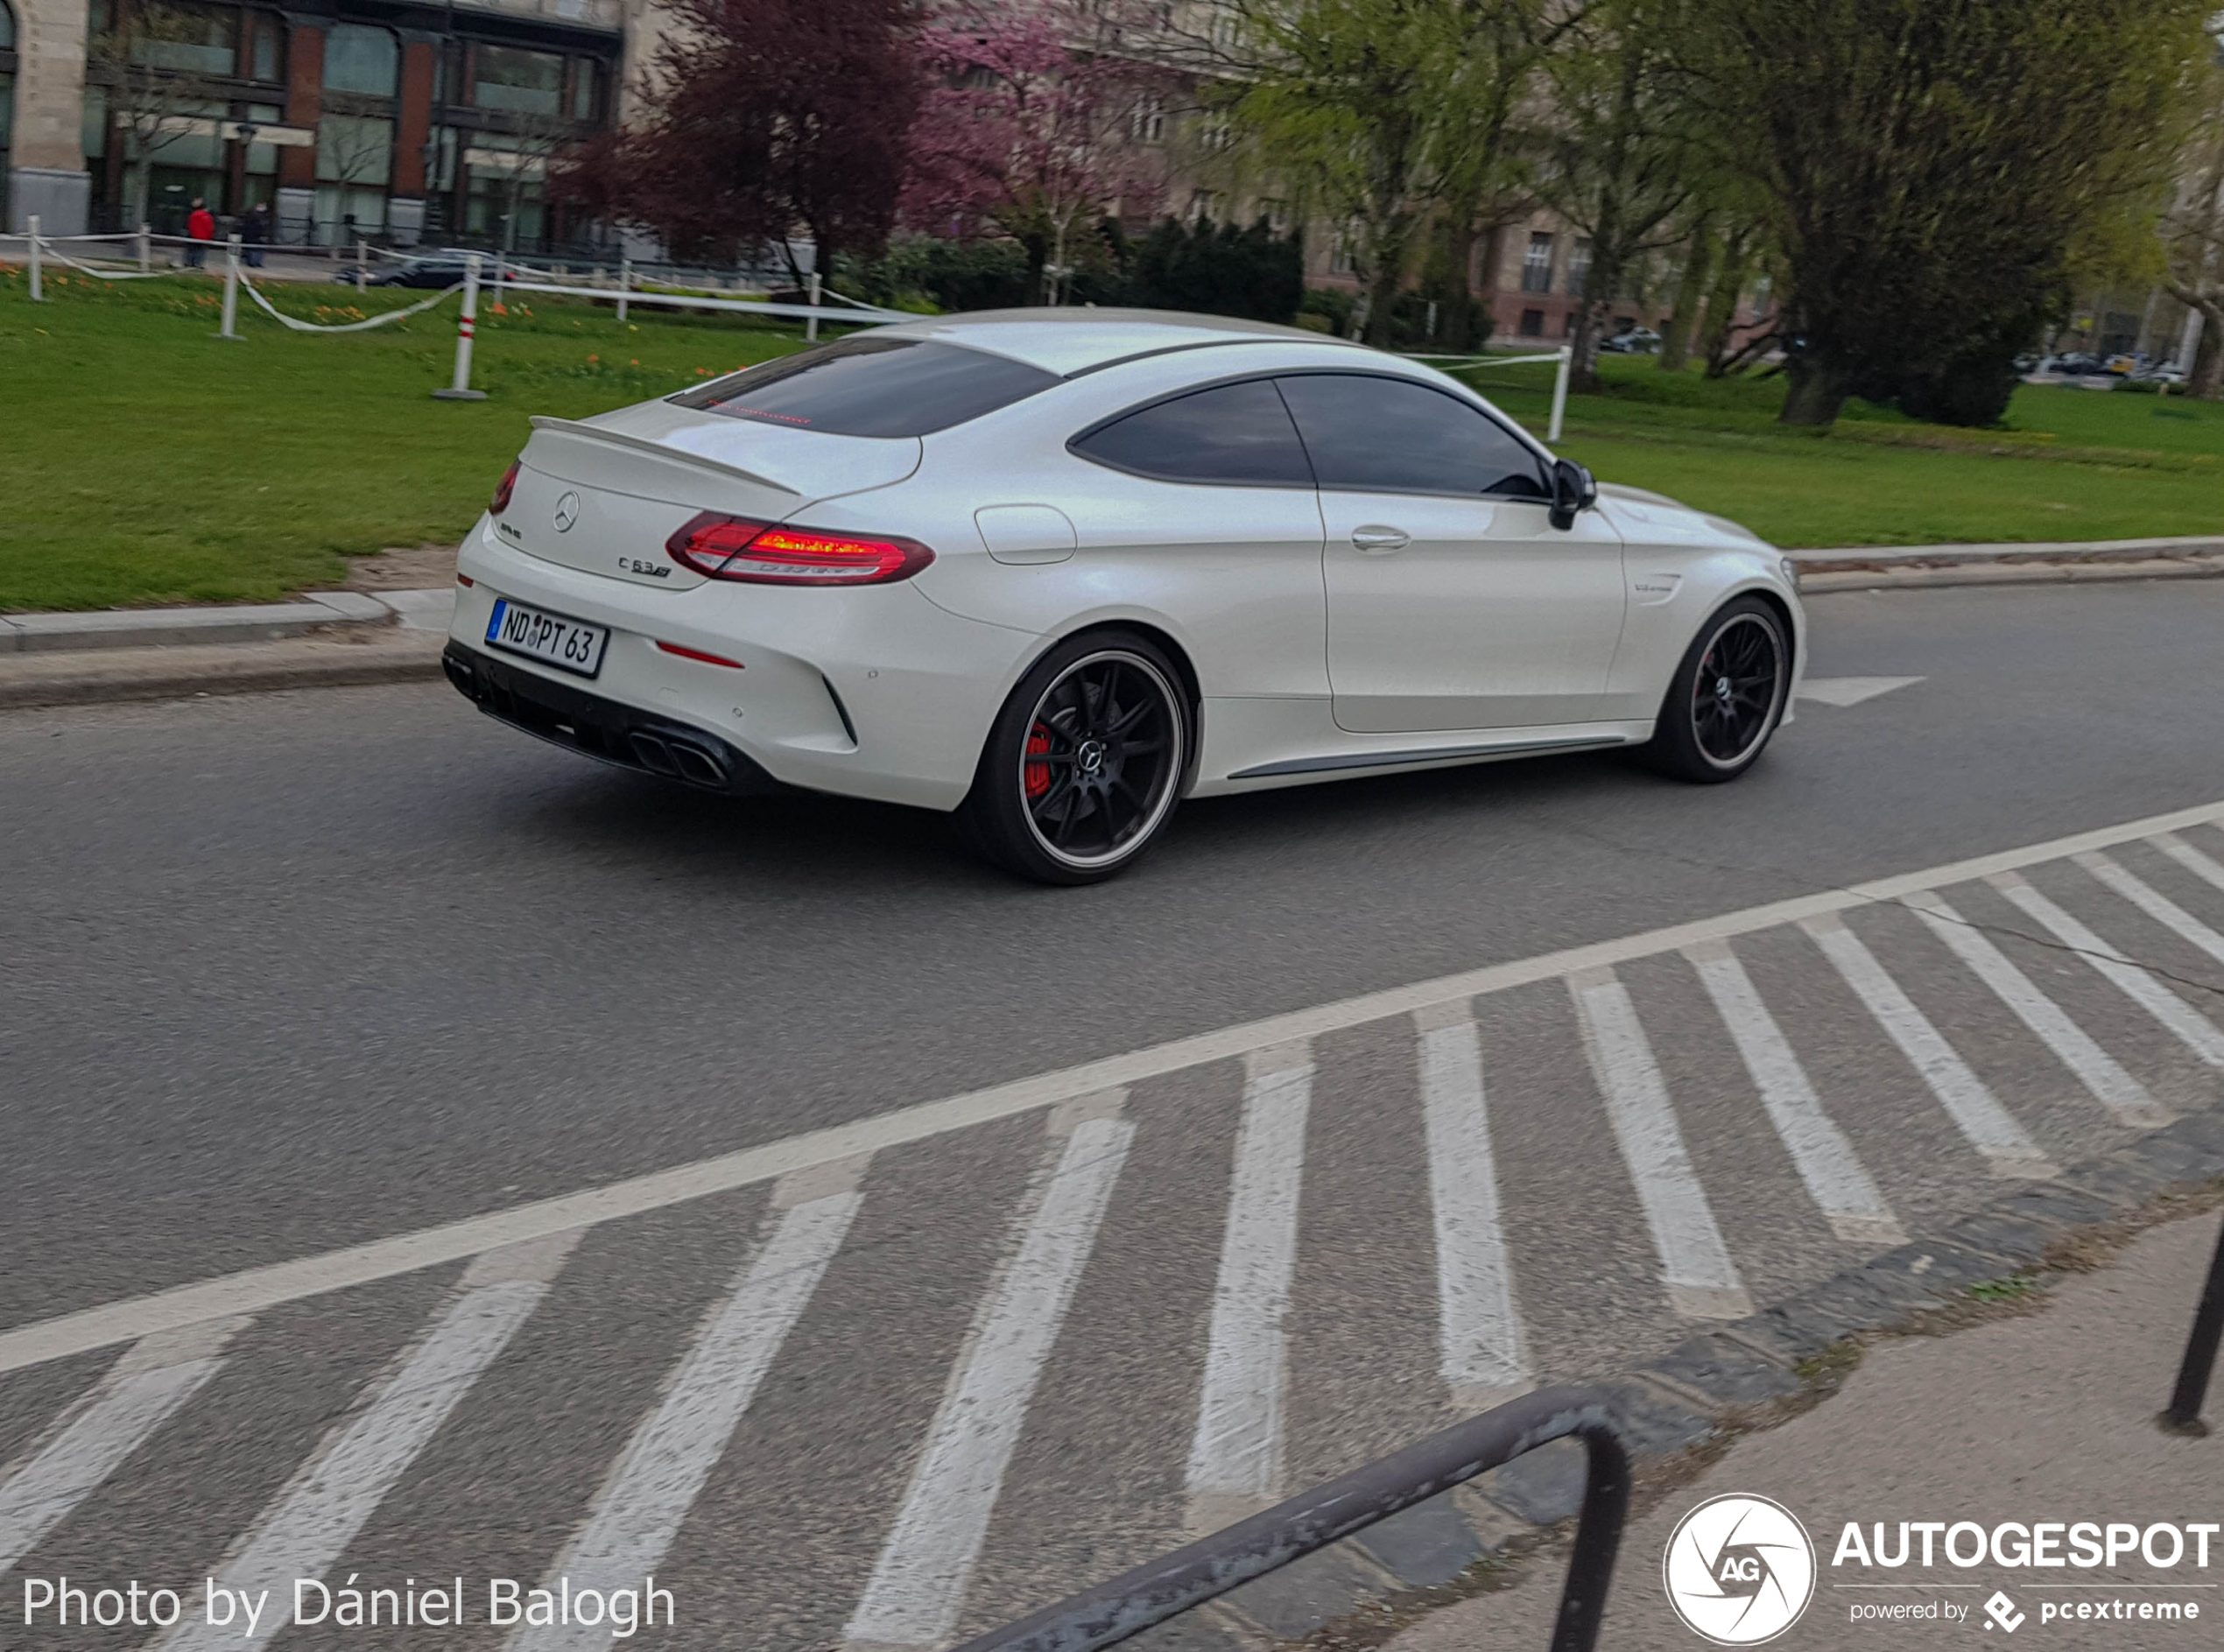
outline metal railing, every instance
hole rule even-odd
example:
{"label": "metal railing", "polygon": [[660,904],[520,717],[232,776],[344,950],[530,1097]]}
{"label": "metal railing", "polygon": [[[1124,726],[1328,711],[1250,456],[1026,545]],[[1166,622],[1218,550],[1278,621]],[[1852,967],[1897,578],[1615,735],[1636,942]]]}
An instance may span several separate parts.
{"label": "metal railing", "polygon": [[1556,1387],[1518,1398],[965,1645],[958,1652],[1091,1652],[1119,1642],[1552,1441],[1574,1437],[1588,1448],[1586,1492],[1551,1646],[1552,1652],[1589,1652],[1595,1643],[1629,1504],[1631,1462],[1621,1418],[1609,1396],[1596,1389]]}
{"label": "metal railing", "polygon": [[2224,1230],[2220,1231],[2172,1395],[2160,1419],[2165,1427],[2182,1433],[2206,1435],[2209,1429],[2199,1419],[2219,1348],[2220,1335],[2224,1335]]}

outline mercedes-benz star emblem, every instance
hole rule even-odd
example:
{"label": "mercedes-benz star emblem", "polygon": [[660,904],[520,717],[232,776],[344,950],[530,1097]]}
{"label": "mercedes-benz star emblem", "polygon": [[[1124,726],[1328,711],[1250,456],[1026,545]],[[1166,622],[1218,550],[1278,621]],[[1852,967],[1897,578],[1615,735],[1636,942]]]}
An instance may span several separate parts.
{"label": "mercedes-benz star emblem", "polygon": [[555,530],[560,532],[568,531],[578,520],[581,502],[577,491],[567,491],[560,498],[554,511],[552,520]]}

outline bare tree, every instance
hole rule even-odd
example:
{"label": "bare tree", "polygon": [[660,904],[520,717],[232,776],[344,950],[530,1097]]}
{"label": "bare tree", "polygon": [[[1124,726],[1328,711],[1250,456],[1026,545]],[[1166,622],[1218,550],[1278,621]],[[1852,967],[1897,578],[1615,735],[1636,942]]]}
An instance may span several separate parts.
{"label": "bare tree", "polygon": [[113,0],[108,27],[91,36],[88,43],[88,65],[105,73],[110,123],[123,137],[130,178],[129,197],[137,219],[147,216],[152,159],[161,149],[206,128],[206,105],[223,99],[227,91],[216,76],[179,64],[186,49],[206,45],[212,20],[209,14],[155,0]]}

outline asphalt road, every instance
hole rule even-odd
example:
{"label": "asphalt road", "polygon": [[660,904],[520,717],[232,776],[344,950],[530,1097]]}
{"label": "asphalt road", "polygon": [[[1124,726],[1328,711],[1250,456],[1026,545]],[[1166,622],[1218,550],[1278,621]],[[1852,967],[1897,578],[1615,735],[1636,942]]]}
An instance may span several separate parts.
{"label": "asphalt road", "polygon": [[[1815,674],[1924,679],[1851,707],[1812,705],[1738,785],[1679,788],[1610,758],[1554,759],[1192,805],[1136,875],[1093,891],[1023,889],[974,866],[934,818],[837,801],[721,802],[590,767],[483,720],[444,686],[336,691],[0,716],[0,1083],[10,1194],[0,1209],[0,1329],[482,1213],[1286,1010],[2073,833],[2224,798],[2224,583],[1836,594],[1814,600]],[[1467,1330],[1542,1380],[1615,1368],[1742,1295],[1756,1303],[1864,1253],[1775,1134],[1694,962],[1633,957],[1609,983],[1536,980],[1480,999],[1450,1049],[1404,1017],[1337,1030],[1277,1065],[1205,1062],[1131,1089],[890,1147],[865,1164],[717,1194],[590,1229],[567,1253],[410,1273],[270,1309],[215,1343],[150,1351],[149,1369],[206,1377],[19,1557],[25,1571],[195,1579],[258,1531],[244,1564],[538,1578],[624,1474],[605,1473],[664,1394],[693,1416],[762,1353],[761,1388],[664,1549],[697,1646],[925,1645],[1148,1554],[1262,1487],[1293,1489],[1459,1414],[1440,1295],[1426,1109],[1460,1106],[1460,1037],[1481,1052],[1516,1302]],[[1904,910],[1848,920],[2021,1135],[1988,1153],[1819,938],[1776,925],[1735,946],[1890,1221],[1918,1227],[1987,1194],[1999,1171],[2094,1151],[2137,1125]],[[2157,1109],[2207,1105],[2217,1064],[2054,942],[2009,891],[1981,884],[1949,894]],[[289,1481],[437,1356],[461,1360],[461,1396],[348,1521],[286,1499]],[[2215,1018],[2224,964],[2066,862],[2028,871],[2042,895],[2177,981],[2178,1001]],[[945,1398],[1031,1373],[974,1536],[904,1514],[915,1474],[944,1492],[986,1459],[937,1431]],[[50,1462],[56,1413],[103,1379],[113,1349],[0,1374],[0,1457]],[[2224,927],[2224,893],[2145,843],[2116,856],[2149,886]],[[1704,1194],[1632,1147],[1663,1085]],[[147,1631],[94,1631],[71,1644],[144,1645]],[[702,1324],[730,1340],[678,1367]],[[2224,836],[2204,826],[2186,841],[2224,861]]]}

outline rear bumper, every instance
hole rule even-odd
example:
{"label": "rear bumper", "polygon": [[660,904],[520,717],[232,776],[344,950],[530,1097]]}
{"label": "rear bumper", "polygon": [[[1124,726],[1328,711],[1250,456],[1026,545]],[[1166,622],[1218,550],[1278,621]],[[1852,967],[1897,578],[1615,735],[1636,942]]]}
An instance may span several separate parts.
{"label": "rear bumper", "polygon": [[507,724],[599,761],[726,795],[751,796],[789,791],[739,749],[716,735],[674,719],[658,716],[515,667],[484,652],[451,640],[443,652],[442,667],[450,682],[481,710]]}

